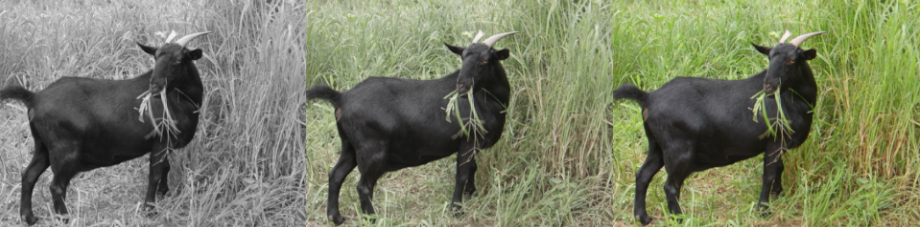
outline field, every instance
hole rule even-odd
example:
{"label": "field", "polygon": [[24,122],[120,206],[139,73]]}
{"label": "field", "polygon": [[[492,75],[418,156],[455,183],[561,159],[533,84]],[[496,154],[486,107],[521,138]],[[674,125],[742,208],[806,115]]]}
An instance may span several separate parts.
{"label": "field", "polygon": [[[202,49],[205,56],[196,62],[206,89],[198,133],[192,144],[171,154],[172,170],[169,175],[170,194],[156,204],[159,216],[147,218],[140,208],[147,187],[148,157],[144,157],[115,166],[82,173],[72,180],[66,201],[70,214],[70,223],[66,225],[53,216],[49,185],[53,174],[50,169],[43,174],[36,186],[33,200],[35,213],[40,219],[36,226],[301,226],[305,220],[304,104],[305,42],[305,3],[297,1],[155,1],[22,1],[0,0],[0,85],[21,84],[36,92],[62,76],[120,79],[131,78],[153,68],[153,58],[140,50],[135,42],[159,47],[165,39],[156,33],[174,30],[183,35],[205,30],[211,33],[190,43],[190,47]],[[22,171],[31,159],[32,144],[25,107],[17,102],[0,102],[0,226],[23,226],[19,214]]]}
{"label": "field", "polygon": [[[385,175],[379,182],[374,197],[379,226],[638,226],[632,213],[636,171],[644,159],[646,146],[638,104],[630,101],[613,101],[610,91],[626,81],[651,91],[677,76],[742,79],[765,69],[768,61],[749,44],[773,46],[786,29],[796,35],[816,31],[828,31],[803,43],[803,48],[817,48],[818,57],[810,62],[820,89],[810,138],[804,145],[785,154],[784,196],[771,202],[772,216],[761,218],[756,208],[762,170],[762,157],[694,174],[685,182],[681,200],[686,226],[904,226],[920,224],[920,34],[920,5],[915,1],[778,1],[756,0],[724,1],[546,1],[474,0],[396,1],[386,0],[356,1],[307,0],[306,15],[306,84],[327,83],[342,91],[371,76],[428,79],[438,78],[459,68],[460,60],[442,44],[467,45],[479,28],[488,35],[514,30],[522,33],[500,40],[495,47],[511,49],[511,57],[503,62],[513,87],[504,138],[498,145],[478,155],[477,196],[464,201],[465,216],[454,218],[448,207],[453,188],[454,157]],[[308,226],[330,226],[326,214],[327,174],[337,160],[339,145],[332,105],[321,101],[308,101],[306,109],[306,220]],[[345,180],[340,201],[347,226],[363,226],[356,189],[357,169]],[[667,173],[660,171],[649,188],[648,205],[654,226],[678,226],[666,220],[663,182]]]}

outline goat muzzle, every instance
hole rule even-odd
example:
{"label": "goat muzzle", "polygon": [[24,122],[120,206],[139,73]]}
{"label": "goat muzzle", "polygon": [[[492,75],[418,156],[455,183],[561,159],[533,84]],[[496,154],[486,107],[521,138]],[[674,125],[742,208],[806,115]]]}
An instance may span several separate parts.
{"label": "goat muzzle", "polygon": [[774,93],[778,86],[775,85],[771,83],[764,83],[763,86],[763,91],[768,97],[772,97]]}
{"label": "goat muzzle", "polygon": [[469,91],[470,87],[462,83],[457,83],[456,88],[456,92],[462,97],[467,95],[465,94]]}

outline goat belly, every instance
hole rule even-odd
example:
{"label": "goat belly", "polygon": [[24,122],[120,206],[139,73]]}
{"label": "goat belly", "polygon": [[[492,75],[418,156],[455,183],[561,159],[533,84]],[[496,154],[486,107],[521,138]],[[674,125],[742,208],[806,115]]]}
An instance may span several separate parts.
{"label": "goat belly", "polygon": [[417,146],[419,145],[425,145],[429,143],[422,143],[414,144],[415,146],[395,146],[388,150],[394,151],[388,153],[387,158],[388,163],[395,166],[398,169],[418,166],[437,160],[450,156],[456,153],[458,149],[459,145],[449,146],[443,146],[447,145],[457,144],[453,142],[441,143],[440,146]]}
{"label": "goat belly", "polygon": [[719,167],[727,166],[735,163],[739,161],[746,160],[757,155],[728,155],[726,156],[697,156],[694,161],[697,169],[693,171],[700,171],[712,168]]}
{"label": "goat belly", "polygon": [[[120,141],[117,143],[108,144],[108,146],[94,146],[94,144],[85,144],[81,150],[80,157],[80,162],[93,168],[112,166],[117,164],[143,156],[149,152],[150,142],[140,141]],[[146,145],[144,146],[137,146],[139,145]]]}

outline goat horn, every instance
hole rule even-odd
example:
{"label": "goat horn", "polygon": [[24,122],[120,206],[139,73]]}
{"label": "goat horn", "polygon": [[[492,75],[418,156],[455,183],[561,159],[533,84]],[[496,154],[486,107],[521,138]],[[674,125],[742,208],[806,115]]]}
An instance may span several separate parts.
{"label": "goat horn", "polygon": [[784,33],[779,41],[779,43],[784,43],[786,39],[790,37],[791,35],[791,33],[787,30],[786,29],[785,33]]}
{"label": "goat horn", "polygon": [[517,31],[513,31],[511,32],[507,32],[494,35],[484,40],[482,43],[490,47],[492,47],[497,41],[506,36],[518,33]]}
{"label": "goat horn", "polygon": [[472,43],[477,43],[479,39],[483,36],[484,36],[484,34],[480,29],[477,34],[475,36],[472,41]]}
{"label": "goat horn", "polygon": [[165,43],[169,43],[177,34],[174,30],[172,30],[167,37],[165,41]]}
{"label": "goat horn", "polygon": [[795,45],[793,46],[799,47],[804,41],[813,36],[826,33],[824,31],[820,31],[818,32],[814,32],[801,35],[791,40],[789,43]]}
{"label": "goat horn", "polygon": [[185,47],[188,43],[189,42],[194,39],[201,35],[203,35],[208,33],[210,32],[200,32],[198,33],[190,34],[183,37],[176,41],[175,43],[181,46]]}

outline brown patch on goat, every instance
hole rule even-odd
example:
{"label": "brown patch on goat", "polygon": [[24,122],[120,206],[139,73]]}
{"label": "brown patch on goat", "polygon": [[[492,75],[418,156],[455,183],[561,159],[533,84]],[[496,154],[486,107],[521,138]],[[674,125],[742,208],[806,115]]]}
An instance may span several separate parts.
{"label": "brown patch on goat", "polygon": [[644,121],[646,121],[648,117],[648,110],[647,108],[643,108],[642,114],[643,120]]}
{"label": "brown patch on goat", "polygon": [[341,116],[341,110],[340,108],[336,108],[335,113],[336,122],[337,120],[338,122]]}

